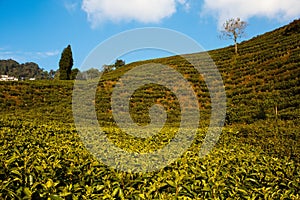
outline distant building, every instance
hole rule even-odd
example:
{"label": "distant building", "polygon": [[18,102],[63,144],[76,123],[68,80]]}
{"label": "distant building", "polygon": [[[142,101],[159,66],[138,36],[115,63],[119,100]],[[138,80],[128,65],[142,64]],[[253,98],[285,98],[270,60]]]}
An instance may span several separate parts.
{"label": "distant building", "polygon": [[16,78],[13,76],[4,75],[0,75],[0,81],[18,81],[18,78]]}
{"label": "distant building", "polygon": [[31,81],[37,80],[34,78],[29,78],[30,82]]}

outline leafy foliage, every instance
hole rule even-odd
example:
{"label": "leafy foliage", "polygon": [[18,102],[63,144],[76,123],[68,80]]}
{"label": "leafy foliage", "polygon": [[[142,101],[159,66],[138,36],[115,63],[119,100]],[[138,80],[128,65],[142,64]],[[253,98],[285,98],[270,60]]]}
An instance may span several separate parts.
{"label": "leafy foliage", "polygon": [[7,75],[16,77],[21,80],[22,79],[26,79],[26,80],[30,78],[43,79],[49,79],[50,77],[47,71],[45,71],[39,67],[36,63],[30,62],[22,64],[20,64],[17,62],[11,59],[7,60],[0,60],[0,75]]}
{"label": "leafy foliage", "polygon": [[124,66],[125,66],[125,61],[120,59],[117,59],[114,64],[110,65],[104,65],[103,68],[103,72],[110,72],[114,70],[118,69]]}
{"label": "leafy foliage", "polygon": [[77,76],[80,72],[81,71],[77,68],[73,69],[72,68],[70,76],[70,80],[75,80]]}
{"label": "leafy foliage", "polygon": [[[172,198],[187,199],[212,199],[216,198],[223,199],[231,198],[274,199],[299,199],[299,183],[300,179],[299,168],[299,162],[294,161],[287,157],[277,158],[257,146],[253,146],[241,138],[234,127],[229,127],[224,130],[222,137],[213,152],[204,158],[199,158],[198,153],[205,130],[199,129],[198,137],[188,151],[174,163],[157,172],[149,173],[130,173],[118,172],[103,165],[93,158],[85,149],[75,129],[71,124],[55,123],[44,124],[40,121],[33,122],[18,118],[11,118],[2,117],[0,121],[0,131],[1,143],[0,151],[1,159],[0,189],[1,199],[29,199],[33,198],[46,199],[110,199],[114,198],[121,199],[168,199]],[[123,138],[114,141],[119,143]],[[132,144],[138,148],[139,144]],[[264,137],[263,133],[258,135]]]}

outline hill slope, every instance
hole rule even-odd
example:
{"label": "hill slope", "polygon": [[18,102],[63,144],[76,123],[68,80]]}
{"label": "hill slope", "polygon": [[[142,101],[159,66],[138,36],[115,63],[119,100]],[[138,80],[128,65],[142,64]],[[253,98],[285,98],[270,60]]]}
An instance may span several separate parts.
{"label": "hill slope", "polygon": [[[224,82],[227,96],[227,104],[226,125],[237,124],[241,135],[255,144],[262,145],[257,140],[259,133],[264,138],[268,137],[273,138],[282,135],[281,141],[287,149],[293,145],[298,152],[299,141],[300,97],[300,85],[299,81],[300,73],[299,65],[300,61],[300,20],[297,20],[288,25],[241,43],[239,47],[239,56],[235,55],[233,46],[215,50],[208,52],[220,71]],[[50,120],[54,120],[73,123],[72,110],[72,94],[73,82],[63,81],[39,81],[37,82],[28,82],[0,83],[0,111],[2,116],[9,115],[16,115],[23,118],[38,120],[43,123]],[[95,103],[98,119],[103,126],[110,126],[114,124],[114,120],[111,110],[111,95],[114,87],[121,76],[134,67],[148,63],[160,63],[173,67],[185,77],[191,84],[198,98],[200,109],[200,126],[207,126],[210,113],[210,97],[207,87],[200,74],[181,56],[168,57],[132,63],[113,71],[104,74],[99,84]],[[176,127],[180,119],[180,110],[179,103],[172,91],[158,85],[147,85],[135,91],[130,102],[130,114],[134,121],[140,124],[146,124],[150,122],[149,109],[155,102],[164,106],[167,111],[168,117],[167,122]],[[200,53],[186,55],[200,63],[205,63]],[[169,76],[162,71],[162,75]],[[294,149],[291,154],[295,154]],[[286,154],[282,151],[281,155]],[[269,145],[264,148],[268,149]]]}
{"label": "hill slope", "polygon": [[[235,56],[233,46],[215,50],[208,52],[220,71],[224,82],[227,96],[227,124],[236,123],[251,123],[260,119],[274,118],[295,120],[300,118],[299,104],[300,90],[299,78],[300,76],[300,70],[299,66],[300,60],[300,20],[296,20],[291,24],[254,38],[248,41],[242,42],[239,46],[239,55]],[[46,108],[64,99],[63,102],[71,102],[72,90],[72,84],[60,82],[47,81],[39,83],[34,82],[0,83],[1,105],[1,110],[5,112],[9,110],[22,108],[26,110],[40,108]],[[204,115],[209,114],[210,104],[210,97],[205,83],[202,78],[192,66],[186,60],[179,56],[173,56],[171,57],[137,62],[126,65],[119,69],[105,74],[99,84],[99,88],[97,97],[99,118],[105,120],[111,121],[110,100],[111,94],[113,87],[121,76],[129,70],[137,66],[147,63],[161,63],[173,67],[185,77],[192,85],[198,97],[200,108]],[[175,114],[181,111],[175,109],[176,99],[170,90],[167,96],[162,92],[163,88],[155,86],[151,90],[148,86],[136,92],[131,103],[132,111],[138,111],[138,115],[143,114],[147,115],[148,107],[156,101],[164,105]],[[203,63],[201,53],[195,53],[188,56]],[[275,108],[279,111],[276,117]],[[65,109],[70,111],[71,105]],[[61,83],[62,87],[57,89]]]}
{"label": "hill slope", "polygon": [[[72,103],[73,81],[38,81],[0,82],[0,195],[0,199],[173,199],[299,199],[300,162],[299,83],[300,44],[299,21],[293,23],[240,44],[240,56],[234,56],[234,47],[229,47],[208,52],[221,72],[225,85],[228,109],[226,123],[220,138],[210,153],[205,157],[200,157],[199,153],[206,132],[207,118],[210,112],[210,97],[205,83],[195,69],[185,60],[179,56],[132,63],[112,72],[104,74],[99,84],[96,101],[82,103],[94,103],[97,109],[99,122],[110,127],[103,127],[110,140],[126,151],[147,153],[162,148],[170,142],[176,132],[176,128],[180,115],[178,101],[172,92],[158,85],[146,85],[135,92],[130,101],[132,118],[137,122],[143,124],[149,122],[148,108],[155,103],[159,103],[165,107],[172,127],[152,137],[146,138],[131,138],[114,127],[110,107],[111,93],[120,76],[136,66],[147,63],[156,62],[172,66],[190,82],[198,97],[202,117],[197,135],[189,149],[177,159],[161,170],[147,173],[127,173],[113,169],[93,157],[84,144],[74,125],[72,113]],[[200,53],[187,55],[202,63],[206,62]],[[118,163],[123,158],[121,156],[116,158]],[[81,83],[95,83],[89,80]],[[110,154],[109,148],[105,153]],[[277,116],[274,108],[278,110]]]}
{"label": "hill slope", "polygon": [[[227,117],[227,123],[251,123],[257,120],[262,119],[279,117],[281,119],[300,119],[299,101],[300,97],[300,85],[299,80],[300,74],[300,70],[299,66],[300,62],[300,20],[297,20],[288,25],[241,43],[239,46],[239,56],[235,55],[233,46],[215,50],[208,52],[220,71],[225,85],[228,100]],[[209,97],[206,86],[201,77],[193,67],[186,60],[179,56],[164,58],[132,63],[120,69],[107,74],[102,78],[107,81],[103,88],[106,91],[110,91],[115,84],[119,77],[129,70],[137,66],[147,63],[160,63],[174,67],[178,71],[182,73],[192,84],[199,98],[200,107],[209,108]],[[187,55],[200,63],[206,62],[202,60],[201,53]],[[165,100],[168,97],[159,96],[160,101]],[[145,95],[137,95],[141,98],[145,99]],[[140,99],[136,99],[136,102],[144,102]],[[275,109],[277,109],[278,116],[276,116]]]}
{"label": "hill slope", "polygon": [[26,79],[26,80],[30,78],[42,79],[46,79],[50,78],[47,71],[45,71],[39,67],[36,63],[30,62],[22,64],[20,64],[17,62],[11,59],[7,59],[9,60],[0,60],[0,75],[7,75],[16,77],[19,79]]}

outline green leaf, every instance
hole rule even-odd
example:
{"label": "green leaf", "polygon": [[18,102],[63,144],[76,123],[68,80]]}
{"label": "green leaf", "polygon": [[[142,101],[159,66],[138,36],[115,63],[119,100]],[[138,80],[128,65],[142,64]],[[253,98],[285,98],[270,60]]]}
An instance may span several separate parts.
{"label": "green leaf", "polygon": [[48,188],[51,188],[54,184],[52,180],[50,179],[46,182],[45,186]]}
{"label": "green leaf", "polygon": [[120,188],[119,191],[119,197],[123,200],[125,199],[124,196],[123,190]]}
{"label": "green leaf", "polygon": [[209,186],[206,186],[202,188],[202,191],[206,192],[210,192],[211,190]]}
{"label": "green leaf", "polygon": [[247,195],[249,193],[243,189],[237,188],[236,190],[239,192],[245,194],[243,195]]}
{"label": "green leaf", "polygon": [[145,194],[138,194],[139,197],[143,199],[146,199]]}
{"label": "green leaf", "polygon": [[20,177],[22,177],[22,174],[17,170],[12,170],[11,173],[18,175]]}
{"label": "green leaf", "polygon": [[26,196],[31,197],[32,193],[28,187],[24,187],[26,188],[23,188],[23,192],[24,192]]}
{"label": "green leaf", "polygon": [[103,185],[97,185],[96,188],[97,191],[100,191],[104,189],[106,187]]}
{"label": "green leaf", "polygon": [[117,188],[114,189],[112,193],[112,195],[114,198],[117,194],[119,190],[118,186]]}
{"label": "green leaf", "polygon": [[165,181],[167,182],[167,184],[175,188],[176,188],[176,186],[175,182],[169,180]]}
{"label": "green leaf", "polygon": [[63,198],[62,198],[57,195],[50,195],[50,199],[53,200],[63,200]]}

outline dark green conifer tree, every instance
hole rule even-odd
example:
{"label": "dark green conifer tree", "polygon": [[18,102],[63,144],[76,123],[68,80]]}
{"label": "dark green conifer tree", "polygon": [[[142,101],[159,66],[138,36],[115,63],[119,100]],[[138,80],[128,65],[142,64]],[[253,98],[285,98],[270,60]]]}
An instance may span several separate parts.
{"label": "dark green conifer tree", "polygon": [[71,71],[73,64],[73,60],[71,47],[69,44],[63,51],[61,55],[61,58],[59,62],[59,79],[62,80],[70,80]]}

